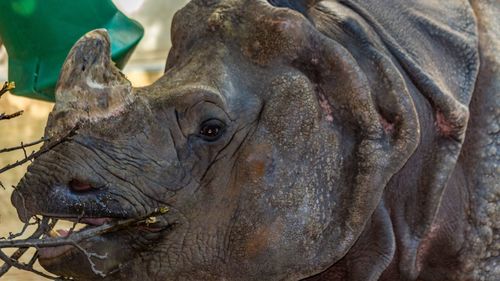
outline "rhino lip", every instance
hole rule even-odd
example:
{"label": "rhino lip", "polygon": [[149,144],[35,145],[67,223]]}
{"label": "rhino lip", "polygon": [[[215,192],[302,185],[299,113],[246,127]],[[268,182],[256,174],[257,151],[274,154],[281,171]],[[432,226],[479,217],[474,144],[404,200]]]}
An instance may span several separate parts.
{"label": "rhino lip", "polygon": [[[138,210],[124,198],[124,193],[118,198],[110,191],[111,187],[100,183],[83,180],[58,180],[58,182],[42,183],[46,188],[47,192],[44,197],[35,197],[32,193],[25,191],[40,183],[30,177],[26,177],[12,194],[12,202],[17,209],[20,219],[26,223],[34,216],[69,222],[67,226],[72,227],[73,222],[84,224],[83,228],[76,227],[73,231],[63,230],[56,230],[51,234],[46,232],[41,238],[41,244],[38,248],[38,260],[41,266],[48,271],[58,275],[80,277],[84,280],[94,280],[96,275],[95,267],[99,272],[109,275],[121,270],[134,256],[152,245],[157,241],[170,234],[180,222],[174,209],[165,203],[154,209]],[[61,228],[61,224],[57,222],[55,229]],[[149,221],[150,217],[157,220]]]}
{"label": "rhino lip", "polygon": [[[64,220],[69,221],[75,223],[85,224],[87,225],[79,230],[53,229],[44,235],[43,239],[52,238],[69,238],[74,233],[82,232],[95,227],[100,226],[113,221],[113,219],[108,217],[98,218],[84,218],[78,219],[63,217],[51,216],[52,219]],[[40,248],[38,251],[39,259],[46,263],[50,260],[57,259],[71,251],[75,247],[71,245],[61,245],[52,247]]]}

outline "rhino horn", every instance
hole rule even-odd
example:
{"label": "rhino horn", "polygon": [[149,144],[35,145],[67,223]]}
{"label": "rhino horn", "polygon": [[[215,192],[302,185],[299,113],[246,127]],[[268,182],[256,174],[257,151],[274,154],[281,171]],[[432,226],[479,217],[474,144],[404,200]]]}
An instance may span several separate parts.
{"label": "rhino horn", "polygon": [[110,54],[110,39],[105,29],[98,29],[85,34],[71,49],[63,65],[56,89],[56,103],[53,114],[54,119],[58,116],[64,116],[65,123],[81,121],[94,121],[121,113],[125,107],[133,101],[132,88],[131,84],[114,64],[111,59]]}

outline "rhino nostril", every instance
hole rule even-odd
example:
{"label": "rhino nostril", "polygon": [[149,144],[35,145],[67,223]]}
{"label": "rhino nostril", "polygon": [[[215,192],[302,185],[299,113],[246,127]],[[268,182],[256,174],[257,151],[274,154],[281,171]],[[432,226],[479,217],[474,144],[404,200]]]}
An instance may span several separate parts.
{"label": "rhino nostril", "polygon": [[74,179],[73,179],[68,184],[71,190],[80,192],[85,191],[91,190],[93,188],[91,184]]}

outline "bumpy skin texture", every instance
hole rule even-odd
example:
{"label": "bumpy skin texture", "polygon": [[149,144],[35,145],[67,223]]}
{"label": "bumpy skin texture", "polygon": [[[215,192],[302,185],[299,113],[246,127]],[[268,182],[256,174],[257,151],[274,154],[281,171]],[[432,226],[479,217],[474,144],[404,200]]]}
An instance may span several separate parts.
{"label": "bumpy skin texture", "polygon": [[[104,280],[412,280],[424,281],[499,280],[499,110],[500,76],[498,4],[493,1],[420,1],[194,0],[176,14],[173,23],[173,47],[168,57],[165,75],[151,86],[134,89],[109,60],[109,39],[102,29],[88,34],[74,46],[65,63],[57,89],[57,104],[47,123],[46,135],[55,139],[76,127],[76,134],[35,160],[11,198],[22,219],[38,214],[60,217],[101,217],[124,218],[141,216],[160,206],[168,205],[172,211],[160,219],[162,232],[135,227],[87,240],[82,246],[89,251],[109,255],[106,260],[94,260],[98,269],[109,273]],[[101,280],[76,248],[56,258],[40,260],[43,266],[52,272],[82,280]]]}

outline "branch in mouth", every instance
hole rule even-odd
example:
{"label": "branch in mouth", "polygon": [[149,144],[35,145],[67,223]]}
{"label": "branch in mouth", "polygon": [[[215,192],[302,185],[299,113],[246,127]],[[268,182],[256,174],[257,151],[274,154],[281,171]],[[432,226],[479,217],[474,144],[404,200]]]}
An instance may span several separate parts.
{"label": "branch in mouth", "polygon": [[[0,251],[1,258],[5,263],[0,269],[0,277],[4,275],[13,265],[14,267],[18,259],[20,259],[29,248],[19,248],[9,257],[7,257],[10,262],[7,262],[5,254]],[[42,220],[37,222],[38,223],[38,227],[32,235],[30,235],[29,239],[39,238],[42,235],[54,227],[57,220],[53,220],[49,222],[49,218],[43,218]],[[9,239],[15,238],[22,235],[25,231],[27,227],[31,223],[27,222],[19,234],[10,234]]]}
{"label": "branch in mouth", "polygon": [[48,237],[40,239],[41,235],[53,229],[54,223],[47,227],[48,218],[44,218],[35,233],[26,239],[10,239],[0,240],[0,249],[6,248],[19,248],[11,257],[6,255],[0,250],[0,257],[5,263],[0,269],[0,277],[8,271],[11,266],[16,267],[20,269],[29,271],[50,279],[60,279],[60,277],[54,277],[35,270],[28,264],[21,263],[17,260],[30,247],[40,248],[61,246],[66,245],[72,245],[84,253],[87,257],[95,274],[105,277],[105,273],[97,269],[91,258],[105,258],[105,256],[100,256],[93,253],[89,253],[79,245],[79,243],[90,238],[119,230],[124,228],[131,227],[143,224],[147,225],[156,220],[156,217],[166,214],[169,210],[168,207],[161,207],[156,209],[144,216],[136,218],[132,218],[121,220],[112,221],[106,224],[86,229],[76,232],[70,231],[69,235],[65,237]]}
{"label": "branch in mouth", "polygon": [[13,239],[0,241],[0,248],[14,248],[35,247],[39,248],[66,245],[71,245],[96,236],[115,231],[119,229],[129,227],[143,222],[147,223],[148,219],[166,214],[169,210],[167,207],[161,207],[140,218],[133,218],[122,220],[113,221],[109,223],[73,233],[67,237],[47,238],[42,240],[40,239]]}

